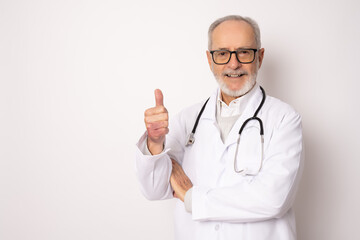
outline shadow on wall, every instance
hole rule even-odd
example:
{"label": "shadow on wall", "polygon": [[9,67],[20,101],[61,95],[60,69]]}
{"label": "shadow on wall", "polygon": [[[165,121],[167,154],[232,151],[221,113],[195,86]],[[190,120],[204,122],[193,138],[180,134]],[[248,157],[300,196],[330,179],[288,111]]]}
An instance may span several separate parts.
{"label": "shadow on wall", "polygon": [[265,48],[265,55],[263,63],[259,72],[258,81],[261,86],[263,86],[267,94],[274,97],[278,98],[281,100],[286,102],[286,94],[289,92],[284,90],[283,86],[289,84],[284,76],[286,72],[284,68],[288,63],[280,59],[286,59],[286,57],[279,54],[275,54],[274,52],[268,53]]}
{"label": "shadow on wall", "polygon": [[308,132],[303,128],[303,132],[305,147],[305,162],[302,177],[295,202],[295,211],[297,224],[297,228],[298,240],[314,239],[313,233],[314,231],[313,227],[317,228],[314,222],[314,218],[318,213],[316,212],[316,208],[314,204],[316,200],[315,199],[319,183],[316,180],[317,169],[321,169],[321,166],[315,166],[317,162],[310,159],[316,159],[316,156],[312,156],[307,153],[313,153],[313,148],[317,144],[308,136],[310,135],[305,133]]}
{"label": "shadow on wall", "polygon": [[[305,146],[305,162],[301,180],[294,207],[296,216],[298,240],[304,240],[315,239],[313,234],[317,227],[314,221],[314,217],[317,213],[314,203],[314,197],[318,195],[319,184],[316,179],[317,173],[316,169],[321,169],[321,166],[314,166],[320,163],[309,159],[316,159],[316,149],[311,149],[320,144],[317,144],[318,138],[314,138],[307,137],[311,134],[307,134],[306,128],[303,129],[303,134]],[[282,67],[288,63],[277,60],[282,58],[271,56],[265,56],[267,57],[263,64],[259,73],[259,84],[264,87],[267,94],[288,103],[287,99],[291,93],[283,89],[289,84],[283,74]]]}

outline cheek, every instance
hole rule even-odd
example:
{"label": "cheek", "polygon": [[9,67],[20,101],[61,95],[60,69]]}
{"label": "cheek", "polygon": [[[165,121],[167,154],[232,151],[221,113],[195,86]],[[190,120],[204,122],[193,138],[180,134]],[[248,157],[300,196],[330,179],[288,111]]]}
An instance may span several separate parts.
{"label": "cheek", "polygon": [[254,74],[257,70],[257,66],[256,65],[258,64],[255,63],[247,66],[246,65],[246,69],[245,70],[250,74]]}
{"label": "cheek", "polygon": [[219,76],[221,75],[223,71],[223,67],[220,65],[213,64],[212,67],[212,71],[215,75]]}

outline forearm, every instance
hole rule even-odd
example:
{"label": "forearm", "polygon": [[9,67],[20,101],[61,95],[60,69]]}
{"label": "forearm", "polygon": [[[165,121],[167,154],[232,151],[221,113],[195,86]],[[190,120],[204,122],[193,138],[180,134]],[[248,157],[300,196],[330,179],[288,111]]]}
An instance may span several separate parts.
{"label": "forearm", "polygon": [[136,171],[138,179],[139,180],[142,192],[147,199],[152,200],[157,200],[164,199],[172,197],[172,192],[171,187],[169,181],[171,173],[171,161],[167,153],[169,150],[164,151],[157,155],[152,155],[147,152],[146,141],[146,134],[144,134],[139,141],[137,145],[136,152]]}
{"label": "forearm", "polygon": [[292,205],[294,199],[297,182],[293,185],[289,185],[285,186],[280,189],[276,189],[276,187],[268,186],[262,182],[247,183],[237,186],[233,186],[217,188],[210,188],[202,186],[194,186],[192,189],[192,211],[193,219],[199,221],[212,221],[235,222],[252,222],[263,221],[274,218],[280,217],[288,211]]}

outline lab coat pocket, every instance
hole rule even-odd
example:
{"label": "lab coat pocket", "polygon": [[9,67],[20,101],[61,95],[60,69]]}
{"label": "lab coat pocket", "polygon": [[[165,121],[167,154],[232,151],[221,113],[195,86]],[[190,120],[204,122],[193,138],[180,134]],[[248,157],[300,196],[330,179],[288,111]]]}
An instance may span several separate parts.
{"label": "lab coat pocket", "polygon": [[236,162],[234,163],[237,171],[241,171],[240,173],[244,175],[257,175],[261,169],[262,163],[262,139],[261,139],[259,127],[254,125],[255,126],[249,126],[244,129],[240,137],[237,153]]}

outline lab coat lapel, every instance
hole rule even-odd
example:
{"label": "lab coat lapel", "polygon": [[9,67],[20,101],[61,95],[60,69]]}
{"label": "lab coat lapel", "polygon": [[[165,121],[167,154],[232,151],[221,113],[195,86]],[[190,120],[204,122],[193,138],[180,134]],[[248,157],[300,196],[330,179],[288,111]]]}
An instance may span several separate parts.
{"label": "lab coat lapel", "polygon": [[[237,142],[238,136],[239,131],[244,122],[249,118],[251,118],[254,114],[260,103],[262,99],[262,93],[259,87],[260,86],[255,86],[258,88],[254,90],[256,91],[254,94],[249,100],[246,107],[245,107],[244,111],[234,125],[231,130],[225,142],[225,146],[227,147]],[[254,121],[250,121],[246,126],[246,127],[253,126],[257,126],[258,124]]]}
{"label": "lab coat lapel", "polygon": [[216,123],[216,107],[217,95],[217,91],[214,91],[212,95],[211,95],[206,107],[204,110],[203,115],[202,113],[202,118],[205,119],[209,120],[215,123]]}
{"label": "lab coat lapel", "polygon": [[[213,147],[217,148],[217,153],[218,151],[220,157],[225,149],[226,149],[224,144],[221,138],[220,130],[216,120],[216,114],[217,98],[218,90],[214,91],[210,98],[208,103],[203,113],[202,117],[204,121],[208,121],[207,127],[211,128],[215,128],[212,130],[218,132],[215,143]],[[207,130],[210,131],[210,129]]]}
{"label": "lab coat lapel", "polygon": [[196,139],[194,145],[189,149],[193,154],[191,157],[193,162],[196,162],[196,168],[194,168],[196,173],[195,176],[197,176],[194,180],[195,184],[200,184],[211,186],[216,186],[217,184],[218,177],[224,167],[224,162],[221,161],[223,154],[226,150],[225,146],[221,139],[220,135],[220,131],[216,121],[216,114],[217,92],[214,92],[211,96],[207,104],[201,117],[198,125],[198,129],[195,134]]}

